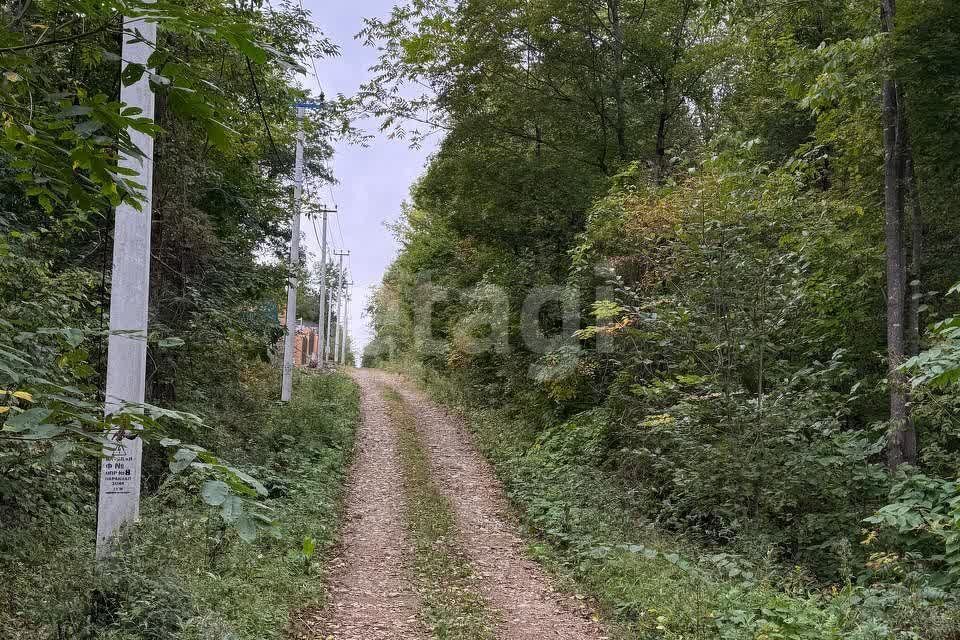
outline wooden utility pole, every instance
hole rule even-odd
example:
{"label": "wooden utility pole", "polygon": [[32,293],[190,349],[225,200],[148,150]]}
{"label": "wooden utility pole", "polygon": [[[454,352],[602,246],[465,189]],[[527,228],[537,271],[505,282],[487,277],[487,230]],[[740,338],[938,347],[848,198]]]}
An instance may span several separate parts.
{"label": "wooden utility pole", "polygon": [[[105,400],[105,414],[121,411],[126,404],[142,405],[145,391],[153,177],[153,137],[129,128],[130,141],[142,152],[141,158],[122,154],[118,166],[137,171],[144,190],[141,211],[126,202],[116,208],[115,222]],[[100,471],[96,548],[96,559],[108,557],[121,527],[137,519],[139,509],[142,447],[141,438],[114,431],[108,436],[116,445],[105,449]],[[146,65],[155,48],[157,25],[140,19],[129,19],[125,21],[122,55],[123,65]],[[147,72],[137,82],[120,88],[120,99],[126,106],[142,109],[141,117],[154,120],[155,102]]]}

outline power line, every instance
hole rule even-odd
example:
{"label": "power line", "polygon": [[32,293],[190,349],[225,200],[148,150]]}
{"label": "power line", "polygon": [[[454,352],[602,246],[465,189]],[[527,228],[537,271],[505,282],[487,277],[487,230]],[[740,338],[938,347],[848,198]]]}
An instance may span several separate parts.
{"label": "power line", "polygon": [[[315,57],[309,56],[311,67],[317,88],[321,96],[324,96],[323,85],[320,79]],[[332,180],[327,182],[327,188],[333,208],[338,209],[338,204],[333,192]],[[324,163],[327,175],[334,176],[330,158],[325,158]],[[338,216],[337,223],[338,233],[340,237],[341,246],[345,246],[342,230]],[[302,0],[298,0],[298,4],[301,11],[306,13]]]}
{"label": "power line", "polygon": [[337,224],[338,233],[340,237],[341,244],[345,246],[345,243],[341,225],[339,217],[338,216],[336,220]]}
{"label": "power line", "polygon": [[[310,60],[315,80],[316,80],[318,90],[319,90],[322,96],[323,93],[322,84],[320,81],[319,76],[316,65],[316,61],[314,57],[310,55]],[[302,0],[298,0],[299,7],[302,12],[307,13],[303,6]]]}
{"label": "power line", "polygon": [[[316,63],[316,58],[313,56],[309,56],[311,67],[316,84],[321,97],[324,96],[323,84],[320,79]],[[332,180],[327,183],[328,191],[333,208],[338,209],[338,204],[332,190]],[[333,176],[334,174],[331,166],[331,162],[330,158],[325,158],[324,161],[325,168],[328,176]],[[307,13],[303,5],[302,0],[298,0],[299,7],[302,12]],[[341,242],[342,240],[342,231],[341,233]]]}
{"label": "power line", "polygon": [[251,61],[249,57],[246,57],[246,64],[249,75],[254,91],[258,109],[267,134],[268,139],[272,148],[276,165],[278,171],[280,167],[280,156],[271,131],[270,126],[263,107],[260,93],[253,70]]}
{"label": "power line", "polygon": [[[348,260],[348,272],[352,272],[352,265],[349,251],[344,251],[345,243],[339,216],[336,216],[337,232],[340,241],[339,246],[334,238],[325,239],[331,246],[333,255],[340,255],[341,263],[338,278],[343,278],[342,259],[345,254]],[[315,58],[312,54],[309,58],[311,67],[318,91],[323,96],[323,84],[320,80]],[[332,179],[326,183],[331,203],[334,209],[339,209],[332,187]],[[327,175],[333,176],[330,158],[325,158],[324,163]],[[323,244],[319,237],[315,219],[312,219],[315,237],[322,250]],[[300,11],[306,14],[302,0],[298,0]],[[326,269],[326,265],[321,265],[322,274]],[[349,312],[344,301],[344,312]]]}
{"label": "power line", "polygon": [[[317,241],[318,245],[322,251],[323,246],[323,242],[320,240],[319,235],[316,224],[316,219],[311,216],[311,220],[314,232],[315,238]],[[324,265],[321,265],[321,274],[324,269]]]}

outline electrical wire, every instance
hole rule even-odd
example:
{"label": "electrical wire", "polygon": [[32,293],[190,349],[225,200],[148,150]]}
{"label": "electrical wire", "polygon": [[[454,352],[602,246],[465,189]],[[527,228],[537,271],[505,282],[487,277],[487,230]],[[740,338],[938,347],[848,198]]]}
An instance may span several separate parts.
{"label": "electrical wire", "polygon": [[[323,88],[323,84],[320,80],[315,57],[310,56],[311,69],[319,92],[322,96],[324,93]],[[332,186],[330,182],[328,182],[327,187],[331,202],[334,208],[338,208],[337,202],[334,196]],[[324,162],[327,175],[333,176],[333,173],[329,158],[324,160]],[[301,11],[306,13],[302,0],[298,0],[298,4]]]}
{"label": "electrical wire", "polygon": [[[311,69],[318,89],[321,95],[323,95],[323,84],[320,80],[315,57],[310,56]],[[337,201],[334,195],[331,182],[327,182],[327,188],[330,199],[334,209],[339,209]],[[345,243],[339,217],[335,217],[341,246],[336,249],[341,250]],[[333,174],[330,158],[325,158],[324,163],[327,175],[332,176]],[[301,11],[306,13],[302,0],[298,0],[298,4]]]}
{"label": "electrical wire", "polygon": [[315,238],[317,240],[318,246],[321,252],[323,251],[323,246],[324,242],[320,239],[316,224],[316,219],[311,217],[311,220],[314,232]]}
{"label": "electrical wire", "polygon": [[280,156],[273,137],[262,103],[261,97],[250,58],[246,56],[246,64],[250,79],[253,87],[258,109],[270,143],[273,152],[274,158],[276,164],[275,169],[279,170],[280,166]]}
{"label": "electrical wire", "polygon": [[[310,60],[315,80],[316,80],[318,90],[319,90],[322,96],[323,93],[322,84],[320,81],[319,76],[316,65],[316,61],[314,57],[310,55]],[[302,0],[298,0],[300,10],[306,15],[306,11],[303,6]]]}
{"label": "electrical wire", "polygon": [[[330,238],[327,242],[332,254],[340,253],[344,252],[346,244],[344,238],[342,227],[339,216],[335,216],[336,225],[340,243],[338,244],[332,234]],[[320,80],[315,57],[311,56],[309,58],[313,75],[318,91],[323,95],[323,85]],[[339,210],[338,204],[332,188],[332,181],[328,181],[327,186],[328,193],[330,197],[330,204],[332,204],[334,209]],[[330,158],[325,158],[324,163],[327,175],[332,176],[333,174]],[[315,219],[312,219],[315,237],[322,252],[323,246],[317,231]],[[347,252],[347,268],[346,273],[352,273],[352,268],[351,255]],[[306,13],[302,0],[298,0],[300,11]],[[351,312],[347,309],[347,313]]]}
{"label": "electrical wire", "polygon": [[337,228],[340,239],[342,245],[345,246],[345,243],[339,216],[337,216],[336,219]]}
{"label": "electrical wire", "polygon": [[[328,185],[328,191],[331,201],[336,209],[338,206],[332,187],[332,186],[329,182]],[[329,166],[329,162],[328,165],[327,170],[330,175],[333,175],[332,170]]]}

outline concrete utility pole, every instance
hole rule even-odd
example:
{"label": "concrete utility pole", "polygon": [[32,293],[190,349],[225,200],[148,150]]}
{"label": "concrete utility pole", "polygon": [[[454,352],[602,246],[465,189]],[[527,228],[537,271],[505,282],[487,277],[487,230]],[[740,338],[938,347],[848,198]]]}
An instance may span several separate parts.
{"label": "concrete utility pole", "polygon": [[281,401],[286,402],[290,400],[292,389],[294,342],[296,330],[297,280],[293,274],[299,263],[300,209],[303,180],[303,150],[304,144],[303,121],[305,107],[297,104],[297,125],[294,179],[293,211],[291,223],[291,240],[288,265],[291,273],[288,280],[287,301],[285,316],[286,322],[281,393]]}
{"label": "concrete utility pole", "polygon": [[352,295],[352,287],[354,283],[352,281],[346,284],[344,315],[343,321],[344,323],[344,338],[342,342],[341,353],[341,364],[346,364],[347,347],[350,335],[349,332],[350,306]]}
{"label": "concrete utility pole", "polygon": [[[131,142],[142,152],[143,157],[120,156],[119,166],[137,171],[144,189],[142,210],[138,211],[127,202],[116,208],[105,399],[105,414],[121,411],[125,403],[142,404],[144,400],[148,313],[154,140],[151,136],[129,129]],[[116,448],[105,448],[100,473],[96,543],[96,559],[101,560],[109,556],[120,527],[138,518],[141,472],[142,442],[139,437],[122,437],[115,431],[108,436],[116,441]],[[121,56],[125,67],[133,64],[146,65],[155,47],[157,26],[140,19],[127,19],[124,25],[124,37]],[[154,120],[155,102],[148,75],[144,73],[138,82],[120,88],[120,100],[128,106],[141,108],[143,118]]]}
{"label": "concrete utility pole", "polygon": [[345,330],[344,317],[346,309],[346,283],[345,281],[341,283],[340,298],[340,304],[338,307],[338,334],[336,360],[338,364],[342,364],[342,350],[345,338]]}
{"label": "concrete utility pole", "polygon": [[327,358],[324,326],[326,313],[326,302],[327,248],[326,244],[327,232],[327,213],[336,213],[336,209],[321,208],[319,211],[322,217],[321,256],[321,268],[319,302],[318,323],[317,358],[319,367],[325,367]]}
{"label": "concrete utility pole", "polygon": [[333,355],[334,362],[339,362],[339,354],[341,345],[342,335],[341,327],[342,323],[342,315],[341,308],[343,300],[343,288],[345,280],[343,272],[343,257],[350,255],[348,250],[343,252],[335,252],[335,255],[339,256],[339,263],[338,268],[340,281],[339,286],[340,292],[338,293],[337,306],[337,315],[335,329],[335,339],[333,345],[334,348]]}
{"label": "concrete utility pole", "polygon": [[326,329],[324,337],[324,350],[326,359],[331,359],[332,355],[331,333],[332,329],[333,313],[333,304],[334,288],[331,284],[327,289],[327,312],[325,320],[326,324]]}
{"label": "concrete utility pole", "polygon": [[292,393],[294,342],[296,328],[297,280],[293,274],[299,263],[300,208],[302,196],[304,175],[304,140],[303,121],[306,110],[322,108],[322,104],[310,102],[296,103],[297,129],[294,180],[294,198],[291,225],[291,244],[289,258],[289,266],[291,274],[288,281],[286,316],[286,334],[284,344],[283,371],[281,391],[281,401],[289,401]]}
{"label": "concrete utility pole", "polygon": [[341,289],[340,293],[341,303],[338,307],[338,334],[336,358],[338,364],[343,365],[342,359],[343,345],[345,341],[345,324],[344,319],[346,307],[346,295],[347,287],[345,279],[341,284]]}

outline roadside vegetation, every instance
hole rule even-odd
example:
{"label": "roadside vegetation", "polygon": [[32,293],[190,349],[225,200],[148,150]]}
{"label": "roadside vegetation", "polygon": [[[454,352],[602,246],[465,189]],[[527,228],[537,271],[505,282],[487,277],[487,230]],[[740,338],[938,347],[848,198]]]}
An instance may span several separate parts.
{"label": "roadside vegetation", "polygon": [[491,458],[529,532],[531,554],[567,581],[567,588],[594,598],[620,638],[775,638],[867,640],[896,637],[954,638],[960,623],[960,612],[955,599],[939,589],[924,585],[922,580],[900,584],[857,584],[852,577],[832,585],[820,585],[805,567],[781,563],[775,545],[748,547],[709,547],[696,539],[664,531],[635,506],[635,492],[613,473],[599,469],[590,451],[595,441],[598,416],[584,416],[539,434],[508,411],[467,411],[480,448]]}
{"label": "roadside vegetation", "polygon": [[[953,639],[960,633],[960,496],[958,263],[956,126],[957,63],[960,5],[914,1],[847,0],[779,3],[654,0],[416,3],[368,25],[367,36],[385,42],[378,71],[360,99],[390,127],[416,118],[419,134],[446,133],[394,230],[402,247],[368,309],[377,334],[364,363],[415,372],[474,417],[479,435],[546,555],[596,596],[625,630],[645,637]],[[414,99],[391,89],[412,80],[425,90]]]}
{"label": "roadside vegetation", "polygon": [[0,625],[10,640],[60,638],[118,640],[147,639],[248,640],[285,637],[285,631],[296,632],[299,611],[324,603],[324,561],[336,538],[343,486],[358,417],[358,395],[355,385],[344,375],[299,375],[293,401],[286,406],[273,403],[279,379],[275,368],[263,366],[244,371],[244,390],[230,399],[231,409],[205,416],[222,453],[264,483],[270,495],[261,502],[276,523],[271,534],[261,534],[252,544],[242,540],[237,530],[227,526],[219,508],[205,505],[198,499],[202,479],[187,473],[160,472],[145,492],[139,521],[124,537],[114,560],[95,572],[93,550],[96,510],[95,473],[86,459],[55,466],[50,470],[59,479],[56,500],[29,520],[0,532]]}
{"label": "roadside vegetation", "polygon": [[[334,536],[343,474],[357,417],[357,396],[351,381],[339,376],[302,376],[292,405],[280,406],[275,350],[282,333],[276,318],[289,275],[283,258],[290,235],[288,181],[294,161],[295,102],[313,98],[299,86],[302,70],[338,52],[298,4],[201,0],[18,0],[0,5],[0,533],[0,636],[17,640],[108,638],[226,640],[276,638],[297,621],[296,610],[322,600],[322,559]],[[140,209],[145,195],[138,176],[117,166],[120,154],[137,157],[129,131],[145,132],[154,138],[149,296],[145,401],[104,416],[115,210],[124,201]],[[93,560],[100,458],[108,432],[135,429],[144,439],[141,518],[125,535],[112,561],[95,572]],[[329,100],[305,121],[307,183],[312,190],[329,181],[332,129],[350,134]],[[123,64],[121,46],[133,18],[156,21],[159,35],[147,65]],[[120,101],[121,87],[148,77],[157,107],[153,122]]]}

